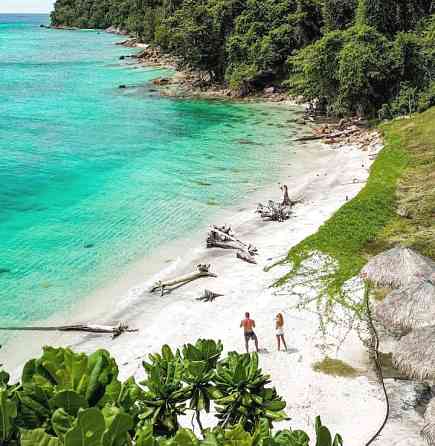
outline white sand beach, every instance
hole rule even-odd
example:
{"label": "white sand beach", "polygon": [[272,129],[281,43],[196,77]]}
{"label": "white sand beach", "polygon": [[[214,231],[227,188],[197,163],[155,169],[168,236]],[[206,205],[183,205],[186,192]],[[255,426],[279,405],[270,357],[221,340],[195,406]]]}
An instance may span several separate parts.
{"label": "white sand beach", "polygon": [[[362,180],[367,178],[371,161],[368,153],[349,146],[337,149],[321,144],[311,144],[307,147],[307,163],[293,172],[289,167],[279,180],[288,185],[292,197],[303,197],[303,202],[295,207],[293,217],[285,223],[263,222],[255,211],[257,201],[268,199],[280,199],[277,183],[265,190],[257,192],[235,209],[225,211],[213,224],[230,224],[240,239],[254,244],[259,250],[258,265],[248,264],[237,259],[233,250],[205,249],[206,227],[195,240],[179,244],[184,251],[177,261],[171,263],[161,272],[144,277],[145,265],[138,265],[137,270],[126,282],[116,286],[117,299],[116,312],[106,306],[99,322],[125,321],[132,327],[139,328],[139,333],[125,334],[114,340],[107,336],[68,334],[45,335],[37,334],[20,336],[20,342],[5,347],[2,357],[8,369],[18,366],[24,359],[37,355],[42,344],[71,345],[76,350],[89,352],[99,348],[108,349],[118,361],[123,379],[133,374],[139,381],[143,376],[141,361],[146,355],[157,350],[166,343],[173,347],[202,338],[221,339],[226,350],[244,351],[244,338],[239,325],[245,311],[249,311],[257,324],[256,330],[261,348],[260,361],[262,368],[271,375],[273,383],[287,402],[287,410],[292,428],[300,428],[312,433],[315,416],[321,415],[324,423],[334,432],[343,435],[345,446],[364,446],[383,421],[385,406],[382,391],[374,376],[365,349],[355,333],[351,332],[337,356],[362,372],[357,378],[338,378],[314,372],[312,366],[314,362],[323,358],[322,340],[316,315],[308,312],[292,309],[297,301],[269,286],[288,270],[288,266],[279,266],[266,273],[263,268],[285,255],[289,248],[311,234],[347,200],[355,196],[363,186]],[[419,436],[422,420],[413,409],[404,416],[402,410],[392,418],[376,444],[384,446],[419,446],[425,444]],[[218,277],[198,280],[161,297],[159,293],[151,294],[147,291],[156,280],[170,278],[192,271],[197,263],[210,263]],[[285,331],[289,352],[277,352],[274,328],[274,316],[282,311],[286,322]],[[201,303],[196,300],[206,288],[224,294],[212,303]],[[327,353],[333,355],[336,346],[330,345]]]}

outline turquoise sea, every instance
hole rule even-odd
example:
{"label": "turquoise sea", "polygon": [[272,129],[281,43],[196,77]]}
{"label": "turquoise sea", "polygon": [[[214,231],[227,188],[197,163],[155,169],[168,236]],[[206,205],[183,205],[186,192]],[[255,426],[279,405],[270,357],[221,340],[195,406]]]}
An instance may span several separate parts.
{"label": "turquoise sea", "polygon": [[[162,73],[154,69],[136,69],[118,57],[132,51],[113,44],[120,38],[97,31],[59,31],[40,28],[40,23],[48,23],[48,16],[24,15],[20,16],[0,15],[0,325],[43,319],[65,309],[107,282],[120,276],[134,262],[153,253],[156,248],[207,222],[212,213],[241,199],[256,185],[266,184],[277,177],[281,159],[285,156],[282,145],[292,132],[291,112],[272,105],[230,103],[226,102],[175,100],[158,96],[149,81]],[[132,88],[119,89],[121,83]]]}

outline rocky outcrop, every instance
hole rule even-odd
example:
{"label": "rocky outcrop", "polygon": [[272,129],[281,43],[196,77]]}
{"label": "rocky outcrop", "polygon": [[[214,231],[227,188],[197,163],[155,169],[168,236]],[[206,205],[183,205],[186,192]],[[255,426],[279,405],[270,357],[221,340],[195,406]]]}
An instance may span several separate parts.
{"label": "rocky outcrop", "polygon": [[120,35],[125,35],[125,36],[129,35],[128,31],[122,29],[122,28],[114,26],[111,26],[105,30],[105,32]]}
{"label": "rocky outcrop", "polygon": [[72,31],[80,30],[80,28],[78,27],[77,27],[58,24],[54,25],[50,25],[48,26],[44,25],[43,27],[52,29],[61,30],[74,30]]}
{"label": "rocky outcrop", "polygon": [[129,48],[133,48],[137,47],[138,41],[138,39],[136,38],[128,38],[128,39],[118,42],[116,42],[116,45],[123,46]]}
{"label": "rocky outcrop", "polygon": [[174,66],[174,61],[170,57],[163,55],[158,47],[148,46],[135,56],[138,58],[139,62],[143,63],[147,65],[156,66]]}

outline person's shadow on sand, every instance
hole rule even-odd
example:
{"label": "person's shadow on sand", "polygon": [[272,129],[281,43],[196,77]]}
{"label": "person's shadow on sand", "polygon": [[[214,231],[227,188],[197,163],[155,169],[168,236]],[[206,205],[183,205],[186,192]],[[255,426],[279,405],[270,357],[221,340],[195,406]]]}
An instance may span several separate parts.
{"label": "person's shadow on sand", "polygon": [[293,354],[299,352],[299,350],[295,348],[290,348],[286,350],[285,353],[289,354]]}
{"label": "person's shadow on sand", "polygon": [[[283,350],[279,351],[290,355],[299,352],[299,350],[295,348],[290,348],[286,350]],[[270,351],[266,348],[260,348],[258,352],[260,354],[270,354]]]}

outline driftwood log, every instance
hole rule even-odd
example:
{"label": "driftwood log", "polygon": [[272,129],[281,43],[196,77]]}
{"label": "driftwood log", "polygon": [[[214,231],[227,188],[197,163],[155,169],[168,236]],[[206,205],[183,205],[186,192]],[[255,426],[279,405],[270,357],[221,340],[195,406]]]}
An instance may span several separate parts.
{"label": "driftwood log", "polygon": [[215,293],[207,289],[205,289],[204,292],[204,294],[200,297],[196,299],[196,300],[204,302],[212,302],[218,297],[224,296],[222,295],[224,294]]}
{"label": "driftwood log", "polygon": [[166,281],[158,281],[150,290],[150,292],[154,292],[160,289],[162,297],[165,291],[169,292],[175,289],[200,278],[209,277],[217,277],[217,275],[210,272],[210,264],[198,264],[197,267],[197,271],[187,275],[170,280]]}
{"label": "driftwood log", "polygon": [[290,218],[291,214],[291,210],[293,206],[301,201],[300,199],[296,200],[291,200],[289,194],[287,185],[281,185],[280,188],[283,194],[283,198],[281,202],[276,202],[270,199],[267,204],[258,203],[257,211],[263,219],[268,220],[281,222],[286,220]]}
{"label": "driftwood log", "polygon": [[268,220],[282,222],[290,218],[291,212],[291,206],[285,205],[281,203],[272,201],[274,200],[269,200],[266,205],[259,203],[256,212],[260,214],[261,218]]}
{"label": "driftwood log", "polygon": [[42,331],[47,332],[51,331],[72,332],[83,332],[103,334],[112,334],[114,339],[115,338],[124,333],[138,332],[138,329],[130,329],[128,325],[120,323],[119,325],[113,326],[90,324],[79,324],[60,326],[52,326],[42,327],[38,326],[16,327],[0,327],[0,330],[9,331]]}
{"label": "driftwood log", "polygon": [[258,251],[256,247],[252,245],[235,238],[235,235],[230,226],[225,225],[221,226],[212,225],[209,228],[207,239],[207,248],[211,248],[215,247],[225,249],[232,249],[237,251],[236,257],[250,263],[256,263],[254,256],[258,254]]}
{"label": "driftwood log", "polygon": [[282,205],[285,206],[290,206],[294,205],[294,204],[290,198],[289,196],[288,189],[287,185],[282,185],[280,188],[283,193],[283,198]]}
{"label": "driftwood log", "polygon": [[221,227],[214,225],[209,227],[209,230],[207,240],[207,248],[217,247],[225,249],[231,249],[247,251],[252,255],[256,255],[258,251],[256,247],[252,245],[235,238],[234,233],[230,227],[225,225]]}
{"label": "driftwood log", "polygon": [[238,250],[236,254],[236,256],[237,258],[249,263],[253,264],[257,264],[257,263],[253,255],[251,255],[248,251]]}

